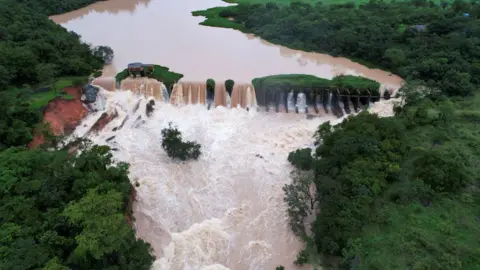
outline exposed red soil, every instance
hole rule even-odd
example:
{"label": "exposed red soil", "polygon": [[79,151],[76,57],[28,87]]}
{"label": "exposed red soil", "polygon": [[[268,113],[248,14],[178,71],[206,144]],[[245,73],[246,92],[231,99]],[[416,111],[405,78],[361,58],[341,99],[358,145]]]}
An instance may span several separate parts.
{"label": "exposed red soil", "polygon": [[[43,114],[43,122],[49,123],[51,135],[60,136],[70,133],[81,121],[88,113],[88,110],[83,106],[83,102],[80,100],[81,94],[81,88],[67,87],[62,90],[76,98],[72,100],[66,100],[59,97],[49,102]],[[29,145],[29,148],[34,148],[43,143],[45,140],[43,134],[38,134]]]}

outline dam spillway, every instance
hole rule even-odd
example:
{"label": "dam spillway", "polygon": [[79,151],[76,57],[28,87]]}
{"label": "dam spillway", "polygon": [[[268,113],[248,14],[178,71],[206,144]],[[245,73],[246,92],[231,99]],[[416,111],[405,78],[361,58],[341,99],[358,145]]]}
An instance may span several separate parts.
{"label": "dam spillway", "polygon": [[287,86],[264,87],[256,89],[251,83],[234,83],[231,88],[227,89],[225,82],[217,82],[210,86],[205,82],[181,81],[173,85],[170,92],[162,82],[152,78],[142,77],[128,77],[119,83],[115,83],[115,78],[101,77],[93,80],[92,84],[99,86],[110,91],[117,89],[124,90],[129,90],[137,94],[152,97],[156,100],[178,106],[184,106],[190,104],[202,104],[208,109],[221,106],[228,108],[243,108],[249,110],[264,105],[265,110],[281,113],[333,114],[338,117],[354,112],[358,112],[363,108],[368,108],[370,104],[379,101],[385,88],[381,88],[373,93],[367,89],[353,89],[316,87],[302,88],[291,88]]}

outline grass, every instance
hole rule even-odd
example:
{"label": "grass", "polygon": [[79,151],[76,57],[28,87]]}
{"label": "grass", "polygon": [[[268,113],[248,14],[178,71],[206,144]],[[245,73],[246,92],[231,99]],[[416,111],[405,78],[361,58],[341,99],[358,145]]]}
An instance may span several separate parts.
{"label": "grass", "polygon": [[354,76],[338,76],[330,80],[311,75],[299,74],[284,74],[280,75],[275,75],[252,79],[252,83],[254,86],[257,98],[259,104],[264,104],[264,94],[267,89],[270,89],[276,91],[280,91],[290,89],[300,89],[317,87],[318,88],[323,88],[355,90],[359,89],[361,93],[365,90],[369,90],[372,95],[378,95],[379,93],[380,84],[377,82],[366,78]]}
{"label": "grass", "polygon": [[453,199],[446,197],[440,199],[429,207],[424,207],[417,203],[413,203],[406,205],[389,205],[383,208],[381,214],[385,219],[385,224],[366,227],[362,242],[361,254],[357,270],[370,269],[476,269],[480,263],[480,241],[477,237],[480,233],[479,207],[478,192],[461,194],[459,198]]}
{"label": "grass", "polygon": [[[169,70],[169,68],[167,67],[162,66],[158,65],[154,65],[154,69],[153,74],[148,76],[148,77],[153,78],[164,83],[165,86],[170,89],[170,87],[171,87],[183,77],[183,74],[177,73]],[[119,73],[115,76],[116,81],[119,82],[128,77],[127,73],[127,69],[125,69]]]}
{"label": "grass", "polygon": [[53,86],[51,90],[47,92],[38,93],[34,93],[30,92],[28,101],[31,105],[32,108],[36,109],[40,109],[44,107],[52,100],[58,97],[62,97],[63,99],[70,100],[75,98],[67,93],[62,92],[62,89],[66,87],[73,86],[80,82],[84,83],[87,81],[87,77],[71,76],[73,77],[62,77],[57,79]]}

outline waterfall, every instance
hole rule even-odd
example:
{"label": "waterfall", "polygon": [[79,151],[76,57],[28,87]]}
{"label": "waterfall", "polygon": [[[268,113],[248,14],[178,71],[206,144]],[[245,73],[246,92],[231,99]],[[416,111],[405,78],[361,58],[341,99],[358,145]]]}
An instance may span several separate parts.
{"label": "waterfall", "polygon": [[170,103],[174,105],[182,105],[184,104],[183,95],[183,88],[182,84],[175,84],[173,87],[173,89],[170,98]]}
{"label": "waterfall", "polygon": [[306,112],[307,104],[306,97],[305,93],[301,92],[302,93],[298,93],[297,98],[296,107],[299,113],[304,113]]}
{"label": "waterfall", "polygon": [[207,97],[206,88],[206,83],[196,82],[181,82],[174,85],[171,96],[170,101],[171,104],[179,105],[196,104],[206,104],[206,95]]}
{"label": "waterfall", "polygon": [[169,98],[168,96],[168,92],[165,87],[163,83],[155,79],[143,77],[136,78],[129,77],[121,81],[120,90],[129,90],[133,92],[141,95],[153,97],[157,100],[163,101],[164,102],[168,102]]}
{"label": "waterfall", "polygon": [[288,93],[287,100],[287,107],[289,112],[295,112],[296,105],[294,99],[294,91],[292,90]]}
{"label": "waterfall", "polygon": [[227,107],[227,94],[225,86],[226,85],[222,82],[216,82],[214,92],[214,99],[215,107],[216,107],[220,106]]}
{"label": "waterfall", "polygon": [[115,91],[116,89],[116,82],[114,77],[100,77],[94,79],[91,84],[97,86],[101,87],[109,91]]}

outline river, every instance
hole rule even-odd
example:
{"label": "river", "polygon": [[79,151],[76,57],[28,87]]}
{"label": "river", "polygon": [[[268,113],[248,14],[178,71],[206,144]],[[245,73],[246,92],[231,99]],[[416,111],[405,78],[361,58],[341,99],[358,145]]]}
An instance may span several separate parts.
{"label": "river", "polygon": [[[287,160],[289,151],[310,146],[316,126],[328,120],[339,121],[331,115],[308,119],[303,114],[278,114],[219,107],[209,110],[199,104],[180,107],[158,102],[152,115],[147,117],[144,110],[147,100],[128,91],[106,92],[106,112],[115,111],[120,115],[98,134],[90,134],[89,138],[99,144],[106,144],[117,150],[113,152],[115,159],[130,163],[130,178],[138,185],[134,213],[137,236],[151,243],[157,259],[152,268],[159,270],[219,269],[244,270],[267,270],[282,265],[287,269],[300,269],[292,263],[303,245],[288,227],[282,187],[291,181],[289,175],[292,169]],[[367,68],[344,58],[336,58],[323,54],[302,52],[271,44],[256,37],[233,30],[200,26],[202,18],[190,16],[192,11],[226,4],[218,0],[109,0],[75,11],[50,18],[56,22],[81,35],[83,40],[94,45],[108,45],[116,52],[113,64],[106,68],[106,75],[113,75],[129,63],[137,61],[163,65],[185,75],[187,81],[204,81],[209,78],[250,82],[252,78],[269,75],[291,73],[310,74],[330,79],[337,74],[357,74],[376,80],[388,87],[398,88],[402,79],[387,72]],[[202,155],[198,161],[181,163],[169,159],[161,147],[161,130],[173,121],[187,140],[198,141],[202,146]],[[102,112],[88,116],[74,134],[84,134],[95,122]],[[372,109],[382,115],[391,115],[392,102],[374,104]],[[126,119],[124,128],[117,128]]]}
{"label": "river", "polygon": [[324,54],[303,52],[272,44],[256,37],[229,29],[209,27],[198,25],[204,17],[192,17],[191,11],[200,10],[212,7],[229,5],[219,0],[179,0],[175,1],[157,0],[112,0],[97,3],[85,8],[68,13],[51,17],[52,20],[81,35],[83,40],[94,45],[108,45],[116,52],[114,62],[105,75],[114,75],[116,70],[122,70],[130,62],[140,62],[158,64],[169,67],[174,71],[184,74],[187,81],[204,81],[209,78],[220,80],[232,79],[236,81],[250,82],[255,77],[279,74],[310,74],[325,78],[331,78],[337,74],[356,74],[376,80],[385,85],[398,85],[402,79],[380,70],[371,69],[347,59],[334,57]]}

